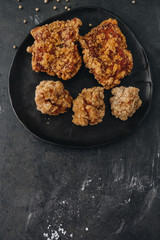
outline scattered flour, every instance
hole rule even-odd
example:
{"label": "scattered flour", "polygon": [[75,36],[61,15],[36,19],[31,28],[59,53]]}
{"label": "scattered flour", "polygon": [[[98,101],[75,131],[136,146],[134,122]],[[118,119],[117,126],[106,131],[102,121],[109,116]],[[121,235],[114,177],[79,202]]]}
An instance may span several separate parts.
{"label": "scattered flour", "polygon": [[92,179],[87,180],[85,179],[82,185],[81,190],[84,191],[86,187],[87,186],[88,186],[91,181],[92,183]]}
{"label": "scattered flour", "polygon": [[[57,230],[53,230],[51,225],[49,224],[47,228],[47,230],[50,230],[48,231],[43,233],[43,237],[46,238],[48,239],[46,240],[59,240],[62,235],[64,236],[68,233],[67,232],[62,226],[62,224],[60,224]],[[71,239],[73,237],[73,233],[72,233],[69,235]],[[49,222],[49,220],[46,221]]]}

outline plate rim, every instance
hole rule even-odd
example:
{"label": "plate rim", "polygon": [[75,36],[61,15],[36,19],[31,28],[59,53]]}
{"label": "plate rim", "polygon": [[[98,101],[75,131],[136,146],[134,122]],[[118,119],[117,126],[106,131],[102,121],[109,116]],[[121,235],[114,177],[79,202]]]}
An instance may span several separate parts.
{"label": "plate rim", "polygon": [[11,94],[10,80],[14,61],[15,61],[17,55],[20,48],[21,49],[22,48],[25,42],[28,38],[30,36],[30,32],[29,32],[20,45],[15,53],[11,62],[10,68],[8,76],[8,90],[9,100],[13,111],[15,115],[18,120],[27,131],[29,133],[33,136],[38,139],[42,142],[48,143],[56,146],[61,147],[76,149],[88,149],[102,147],[112,144],[116,143],[122,140],[126,137],[133,133],[136,129],[138,129],[141,124],[147,116],[151,107],[152,103],[153,85],[153,80],[152,73],[149,61],[145,51],[139,40],[136,36],[132,30],[120,17],[108,10],[104,8],[93,6],[86,6],[82,7],[72,8],[69,12],[64,12],[60,13],[48,18],[37,25],[34,27],[38,27],[43,25],[54,18],[57,18],[75,11],[80,10],[89,9],[93,9],[101,11],[106,12],[116,17],[116,19],[123,23],[127,29],[129,29],[132,35],[137,41],[142,50],[144,56],[148,64],[148,69],[150,76],[150,81],[147,83],[150,83],[150,92],[148,100],[149,100],[149,103],[145,112],[145,113],[136,126],[130,131],[122,136],[119,137],[115,140],[111,140],[103,143],[91,145],[83,146],[75,146],[68,144],[62,144],[47,140],[39,136],[32,132],[32,130],[27,127],[19,117],[13,105]]}

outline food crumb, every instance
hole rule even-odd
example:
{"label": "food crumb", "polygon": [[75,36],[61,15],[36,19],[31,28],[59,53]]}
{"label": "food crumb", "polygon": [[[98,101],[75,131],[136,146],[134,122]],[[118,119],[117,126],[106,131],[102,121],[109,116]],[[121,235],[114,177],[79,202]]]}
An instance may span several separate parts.
{"label": "food crumb", "polygon": [[21,5],[19,5],[19,9],[23,9],[23,6]]}
{"label": "food crumb", "polygon": [[133,0],[132,3],[133,4],[137,3],[134,1],[136,0]]}
{"label": "food crumb", "polygon": [[92,27],[92,23],[89,23],[89,27]]}
{"label": "food crumb", "polygon": [[87,232],[89,230],[87,226],[85,229]]}
{"label": "food crumb", "polygon": [[55,6],[53,6],[53,9],[56,10],[58,8]]}

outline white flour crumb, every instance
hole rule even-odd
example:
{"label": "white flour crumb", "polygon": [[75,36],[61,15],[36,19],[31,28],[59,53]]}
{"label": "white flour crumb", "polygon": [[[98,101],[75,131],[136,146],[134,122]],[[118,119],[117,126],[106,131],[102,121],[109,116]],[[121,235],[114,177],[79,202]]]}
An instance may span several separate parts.
{"label": "white flour crumb", "polygon": [[87,232],[89,230],[87,226],[85,229]]}
{"label": "white flour crumb", "polygon": [[70,234],[71,239],[73,236],[73,234]]}
{"label": "white flour crumb", "polygon": [[82,185],[81,190],[84,191],[85,187],[89,185],[90,182],[92,182],[92,179],[87,180],[85,179]]}
{"label": "white flour crumb", "polygon": [[49,122],[46,123],[49,124]]}
{"label": "white flour crumb", "polygon": [[67,231],[63,230],[65,229],[63,228],[60,226],[59,225],[58,232],[60,232],[64,235],[66,235]]}
{"label": "white flour crumb", "polygon": [[59,201],[60,206],[61,205],[63,205],[67,204],[67,201],[65,200],[61,201]]}
{"label": "white flour crumb", "polygon": [[127,204],[131,201],[130,197],[128,200],[124,200],[124,203]]}
{"label": "white flour crumb", "polygon": [[55,232],[51,234],[51,240],[56,239],[54,240],[58,240],[60,236],[59,235],[57,231],[55,231]]}
{"label": "white flour crumb", "polygon": [[48,238],[48,233],[43,233],[43,236]]}
{"label": "white flour crumb", "polygon": [[92,196],[93,200],[95,197],[96,196]]}
{"label": "white flour crumb", "polygon": [[52,225],[48,225],[47,229],[49,229],[51,226]]}

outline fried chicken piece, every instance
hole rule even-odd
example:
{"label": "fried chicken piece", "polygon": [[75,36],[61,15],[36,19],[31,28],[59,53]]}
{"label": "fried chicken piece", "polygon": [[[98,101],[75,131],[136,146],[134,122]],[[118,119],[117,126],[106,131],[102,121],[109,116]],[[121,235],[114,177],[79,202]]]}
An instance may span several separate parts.
{"label": "fried chicken piece", "polygon": [[56,82],[52,81],[41,81],[39,85],[36,87],[35,96],[35,102],[37,106],[37,110],[41,111],[43,114],[54,115],[56,115],[55,116],[65,112],[70,108],[71,108],[72,102],[73,100],[71,96],[67,90],[65,90],[63,84],[59,81]]}
{"label": "fried chicken piece", "polygon": [[79,39],[79,28],[82,24],[81,20],[77,18],[73,18],[75,19],[64,21],[56,21],[50,24],[47,24],[43,26],[35,28],[36,29],[31,30],[31,34],[35,40],[33,45],[27,48],[27,52],[32,53],[32,67],[33,71],[39,72],[41,71],[46,73],[52,76],[56,75],[64,80],[67,80],[73,77],[77,73],[81,66],[82,62],[81,56],[79,54],[76,43]]}
{"label": "fried chicken piece", "polygon": [[124,36],[118,26],[117,20],[113,19],[109,19],[104,21],[99,25],[93,29],[83,37],[80,38],[80,43],[83,50],[83,59],[87,68],[89,68],[91,73],[93,73],[96,80],[106,89],[110,89],[119,84],[121,79],[131,72],[133,65],[133,61],[131,52],[127,48],[126,40]]}
{"label": "fried chicken piece", "polygon": [[72,109],[74,113],[72,122],[77,125],[86,126],[89,124],[92,125],[99,124],[97,123],[102,122],[102,120],[105,114],[105,104],[103,98],[104,100],[104,89],[101,87],[94,87],[88,89],[84,88],[80,94],[78,96],[73,102],[73,107]]}
{"label": "fried chicken piece", "polygon": [[119,87],[113,88],[111,92],[114,96],[110,98],[110,99],[112,114],[113,115],[117,118],[122,119],[120,120],[124,121],[128,119],[128,117],[132,117],[135,112],[139,109],[142,103],[142,101],[139,96],[138,93],[139,93],[139,89],[134,87],[124,87],[123,86]]}

